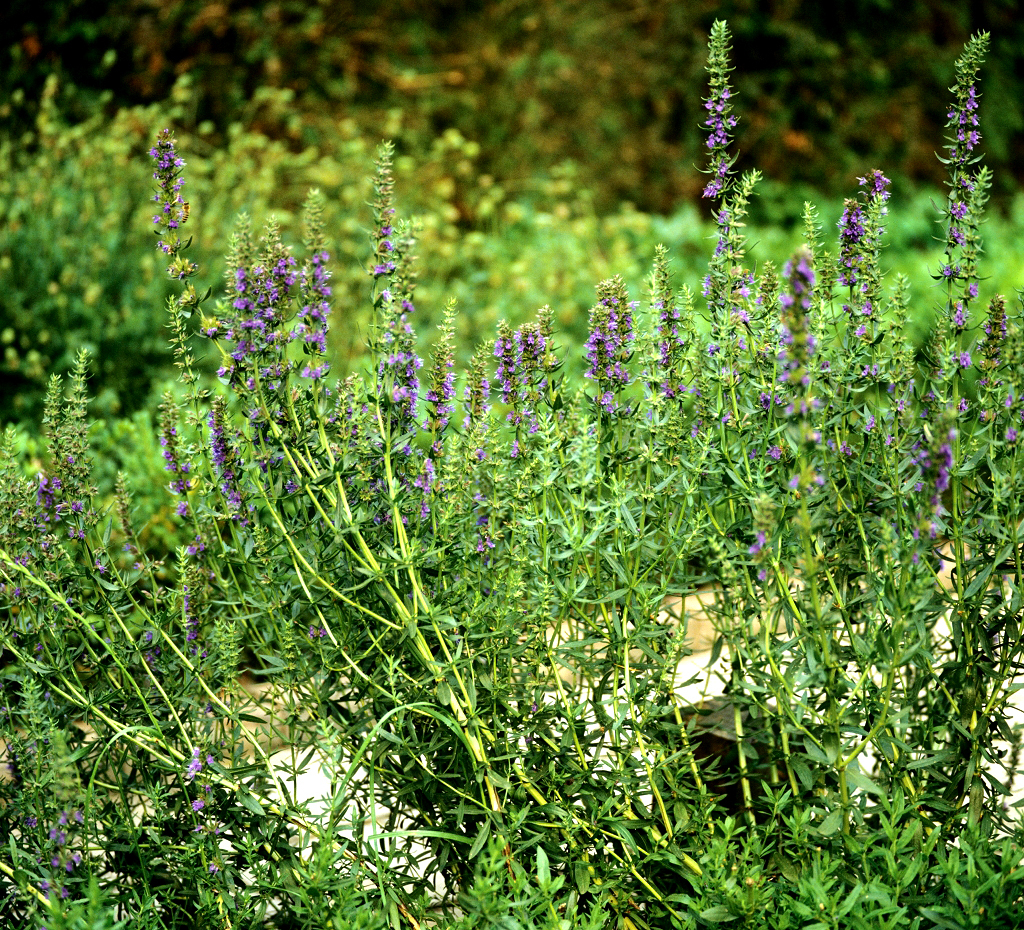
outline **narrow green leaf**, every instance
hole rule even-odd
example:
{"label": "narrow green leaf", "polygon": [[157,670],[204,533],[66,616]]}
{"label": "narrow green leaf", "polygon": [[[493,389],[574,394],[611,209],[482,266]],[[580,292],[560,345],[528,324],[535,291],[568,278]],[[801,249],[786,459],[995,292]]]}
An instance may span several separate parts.
{"label": "narrow green leaf", "polygon": [[590,873],[588,864],[584,862],[576,862],[574,865],[574,878],[577,889],[580,894],[585,894],[588,890],[590,886]]}
{"label": "narrow green leaf", "polygon": [[469,852],[468,857],[471,860],[477,856],[484,846],[490,834],[491,827],[491,823],[490,819],[485,819]]}
{"label": "narrow green leaf", "polygon": [[542,890],[547,888],[551,882],[551,878],[549,862],[547,855],[542,846],[538,846],[536,856],[538,883]]}
{"label": "narrow green leaf", "polygon": [[818,827],[818,832],[823,836],[830,836],[836,833],[840,826],[842,821],[842,813],[841,809],[836,809],[829,813]]}
{"label": "narrow green leaf", "polygon": [[957,921],[945,916],[936,909],[932,908],[921,908],[919,913],[934,925],[942,930],[964,930],[963,925]]}
{"label": "narrow green leaf", "polygon": [[262,816],[266,813],[254,796],[244,790],[238,791],[238,799],[242,806],[257,816]]}
{"label": "narrow green leaf", "polygon": [[852,768],[847,768],[847,780],[850,785],[860,790],[880,796],[883,794],[882,790],[875,784],[871,778],[862,772]]}
{"label": "narrow green leaf", "polygon": [[737,919],[736,915],[733,915],[725,905],[716,905],[701,911],[698,916],[699,922],[707,924],[718,924],[731,922]]}

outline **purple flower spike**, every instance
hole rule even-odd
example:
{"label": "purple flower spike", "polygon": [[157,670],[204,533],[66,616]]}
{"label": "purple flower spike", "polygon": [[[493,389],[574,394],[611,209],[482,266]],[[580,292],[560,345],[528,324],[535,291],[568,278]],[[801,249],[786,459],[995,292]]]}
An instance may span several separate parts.
{"label": "purple flower spike", "polygon": [[590,311],[590,335],[585,346],[585,357],[588,364],[585,376],[594,380],[598,388],[600,405],[610,414],[620,407],[615,395],[632,381],[626,366],[632,354],[633,328],[633,305],[628,303],[626,290],[621,278],[616,276],[598,285],[598,302]]}
{"label": "purple flower spike", "polygon": [[196,273],[198,266],[178,255],[184,246],[179,235],[181,227],[188,221],[190,211],[189,204],[183,199],[181,192],[184,182],[181,171],[185,164],[176,151],[176,140],[169,129],[165,129],[159,134],[156,145],[149,152],[156,165],[153,177],[157,184],[157,190],[151,199],[159,205],[159,211],[153,218],[157,234],[161,236],[157,247],[172,259],[167,271],[174,277],[183,280]]}
{"label": "purple flower spike", "polygon": [[845,202],[843,214],[839,222],[840,255],[839,260],[840,272],[837,280],[840,285],[853,288],[859,281],[858,271],[864,260],[863,245],[865,233],[863,208],[859,201],[848,198]]}
{"label": "purple flower spike", "polygon": [[494,349],[494,355],[497,360],[496,379],[500,386],[503,403],[512,407],[507,416],[509,422],[517,426],[523,421],[522,398],[523,391],[522,378],[522,346],[520,341],[516,339],[510,325],[505,321],[500,322]]}
{"label": "purple flower spike", "polygon": [[706,67],[709,74],[710,94],[705,103],[707,114],[704,124],[708,131],[707,147],[710,157],[709,166],[706,172],[712,176],[703,191],[702,197],[714,199],[722,198],[730,186],[731,160],[727,152],[731,139],[731,132],[737,124],[737,117],[732,114],[732,93],[728,83],[729,33],[725,21],[716,21],[713,25],[710,38],[708,63]]}

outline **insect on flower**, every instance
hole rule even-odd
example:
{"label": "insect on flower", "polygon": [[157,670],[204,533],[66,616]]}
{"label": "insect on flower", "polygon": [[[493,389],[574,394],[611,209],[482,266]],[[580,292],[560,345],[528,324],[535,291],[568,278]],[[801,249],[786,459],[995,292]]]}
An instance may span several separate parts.
{"label": "insect on flower", "polygon": [[187,201],[183,201],[181,208],[181,224],[184,225],[188,221],[190,214],[190,203]]}

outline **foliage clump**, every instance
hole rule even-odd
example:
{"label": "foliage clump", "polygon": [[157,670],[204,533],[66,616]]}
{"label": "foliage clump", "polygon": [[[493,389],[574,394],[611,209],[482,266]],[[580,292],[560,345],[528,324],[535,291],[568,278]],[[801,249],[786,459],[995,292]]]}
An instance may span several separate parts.
{"label": "foliage clump", "polygon": [[[805,245],[781,264],[750,268],[741,219],[758,176],[733,176],[727,145],[729,30],[717,22],[711,35],[711,178],[717,237],[700,301],[657,251],[646,301],[634,299],[618,276],[598,283],[580,378],[568,372],[549,308],[481,348],[467,372],[459,418],[450,304],[424,376],[416,339],[415,227],[397,212],[390,145],[378,151],[368,267],[372,364],[363,375],[331,380],[325,346],[334,295],[319,192],[306,199],[304,253],[297,257],[272,222],[257,241],[243,216],[232,240],[223,295],[195,288],[200,266],[188,257],[185,163],[169,130],[155,145],[158,247],[179,290],[167,303],[184,396],[163,401],[158,434],[177,514],[188,538],[171,573],[139,543],[127,479],[110,514],[97,508],[86,447],[85,354],[78,356],[69,397],[55,377],[45,406],[51,453],[34,479],[19,474],[11,429],[0,452],[0,733],[10,774],[0,785],[4,914],[11,926],[271,927],[452,925],[685,927],[730,921],[749,926],[949,926],[1020,923],[1021,828],[1004,806],[1020,755],[1010,704],[1023,653],[1021,476],[1022,368],[1014,362],[1022,315],[993,294],[982,334],[965,323],[982,281],[977,265],[987,172],[975,161],[975,76],[988,36],[973,38],[957,67],[945,253],[938,269],[943,327],[919,363],[906,349],[906,282],[885,290],[881,259],[890,200],[882,172],[869,172],[839,222],[839,257],[828,254],[815,209],[805,208]],[[716,630],[711,660],[725,659],[696,696],[687,666],[692,611],[674,605],[700,590]],[[207,386],[195,363],[194,333],[214,342],[221,386]],[[319,768],[328,782],[322,799],[300,797],[297,777]]]}

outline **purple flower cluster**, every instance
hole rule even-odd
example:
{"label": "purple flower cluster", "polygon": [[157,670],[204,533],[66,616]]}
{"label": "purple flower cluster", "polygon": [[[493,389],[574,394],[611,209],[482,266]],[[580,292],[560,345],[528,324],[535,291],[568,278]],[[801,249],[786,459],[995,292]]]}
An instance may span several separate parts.
{"label": "purple flower cluster", "polygon": [[[549,363],[548,338],[541,323],[526,323],[514,332],[505,320],[499,324],[498,336],[495,343],[494,355],[497,359],[496,379],[501,387],[502,401],[510,407],[507,417],[508,422],[517,427],[526,424],[528,433],[534,433],[538,428],[537,410],[544,390],[547,385],[547,372]],[[518,436],[512,447],[513,458],[518,454]],[[479,388],[483,388],[483,382],[478,380]],[[471,388],[475,382],[471,379]]]}
{"label": "purple flower cluster", "polygon": [[224,334],[236,343],[230,354],[231,361],[221,368],[217,374],[231,379],[233,383],[243,383],[250,391],[256,388],[254,368],[272,391],[284,375],[283,352],[287,336],[282,332],[281,325],[290,300],[290,290],[299,278],[295,270],[296,261],[280,243],[275,228],[270,226],[266,237],[267,249],[261,260],[250,268],[240,265],[234,269],[233,280],[234,297],[232,304],[235,314],[234,323]]}
{"label": "purple flower cluster", "polygon": [[729,185],[728,177],[732,163],[727,151],[731,138],[730,134],[737,124],[737,117],[732,114],[731,91],[728,82],[729,33],[724,21],[715,21],[711,31],[707,69],[709,73],[710,94],[705,103],[705,108],[708,114],[704,124],[708,131],[707,147],[710,154],[710,164],[707,172],[712,176],[702,193],[703,198],[718,198],[723,196]]}
{"label": "purple flower cluster", "polygon": [[182,246],[178,231],[187,220],[188,208],[180,193],[184,183],[181,171],[185,164],[176,151],[176,141],[169,128],[159,134],[156,145],[148,153],[157,165],[152,177],[157,181],[158,189],[152,199],[160,205],[160,212],[152,218],[162,237],[157,246],[166,254],[175,256]]}
{"label": "purple flower cluster", "polygon": [[[179,445],[174,403],[168,395],[160,407],[160,444],[163,450],[162,454],[165,461],[165,470],[177,475],[170,483],[170,490],[173,494],[186,495],[189,489],[189,478],[187,477],[191,470],[191,465],[187,460],[183,460]],[[187,515],[188,506],[186,500],[180,500],[177,505],[176,511],[179,516]]]}
{"label": "purple flower cluster", "polygon": [[210,440],[211,456],[215,471],[220,481],[221,493],[228,507],[228,512],[232,519],[244,526],[249,524],[248,512],[244,504],[240,481],[241,476],[236,452],[227,435],[227,420],[226,401],[223,396],[218,395],[213,398],[207,422],[210,430]]}
{"label": "purple flower cluster", "polygon": [[783,276],[788,286],[788,290],[781,294],[779,299],[784,311],[797,308],[795,312],[805,314],[812,309],[813,290],[815,281],[815,274],[811,264],[811,253],[804,247],[796,253],[786,264],[783,269]]}
{"label": "purple flower cluster", "polygon": [[60,523],[64,509],[61,500],[62,483],[59,477],[50,477],[41,471],[38,475],[38,486],[36,492],[37,518],[37,525],[42,529],[49,529]]}
{"label": "purple flower cluster", "polygon": [[811,360],[815,350],[815,340],[808,327],[808,312],[811,308],[815,278],[809,251],[804,247],[784,266],[783,275],[787,286],[779,299],[782,306],[782,321],[781,346],[778,358],[781,371],[779,382],[788,384],[793,393],[793,400],[787,407],[787,414],[799,413],[806,416],[813,401],[805,393],[810,384]]}
{"label": "purple flower cluster", "polygon": [[421,472],[413,481],[413,486],[421,490],[422,498],[420,509],[420,518],[424,520],[430,515],[430,498],[439,491],[441,486],[436,473],[435,465],[431,457],[428,455],[423,458],[423,466]]}
{"label": "purple flower cluster", "polygon": [[396,263],[392,257],[395,251],[395,245],[391,237],[395,234],[390,218],[396,213],[392,207],[387,212],[388,219],[375,229],[373,237],[375,258],[370,273],[376,279],[393,273],[396,269]]}
{"label": "purple flower cluster", "polygon": [[[927,446],[916,445],[911,461],[921,469],[921,476],[915,487],[915,491],[919,493],[925,492],[929,508],[919,514],[919,528],[927,532],[932,539],[937,533],[935,518],[942,511],[942,495],[950,486],[950,472],[954,464],[954,453],[953,446],[957,437],[957,432],[954,428],[942,426],[936,430]],[[915,530],[915,539],[920,534]]]}
{"label": "purple flower cluster", "polygon": [[388,393],[401,419],[415,421],[420,388],[418,372],[423,363],[415,350],[415,334],[404,313],[392,321],[392,326],[382,335],[387,354],[378,365],[378,381],[388,385]]}
{"label": "purple flower cluster", "polygon": [[[477,508],[476,528],[477,528],[476,552],[481,555],[484,565],[489,564],[491,559],[491,551],[497,546],[491,532],[491,520],[485,506]],[[478,504],[486,505],[487,501],[483,494],[478,492],[474,495],[474,499]]]}
{"label": "purple flower cluster", "polygon": [[[50,878],[40,881],[39,889],[48,900],[52,891],[57,892],[62,900],[70,898],[70,891],[63,881],[72,874],[82,861],[82,853],[72,849],[70,841],[73,831],[85,822],[82,812],[77,810],[63,810],[48,831],[47,840],[40,857],[40,864],[49,871]],[[26,828],[35,828],[39,823],[36,817],[27,817],[25,823]]]}
{"label": "purple flower cluster", "polygon": [[598,403],[607,413],[614,413],[620,406],[616,394],[632,381],[626,366],[632,356],[634,304],[628,302],[626,290],[621,278],[616,276],[597,285],[598,301],[590,311],[590,334],[585,346],[585,358],[588,364],[585,375],[596,382],[598,390]]}
{"label": "purple flower cluster", "polygon": [[[972,80],[966,87],[958,88],[958,100],[949,111],[947,115],[948,121],[947,126],[953,130],[949,150],[949,157],[954,171],[965,172],[971,161],[974,151],[981,139],[976,87]],[[961,176],[961,187],[965,190],[970,190],[970,180],[964,172]]]}
{"label": "purple flower cluster", "polygon": [[502,402],[511,408],[506,417],[509,422],[517,426],[523,422],[522,396],[523,392],[522,375],[522,348],[511,327],[506,321],[502,320],[499,324],[494,350],[494,355],[497,360],[496,379],[500,386]]}
{"label": "purple flower cluster", "polygon": [[890,198],[889,188],[892,182],[878,169],[874,169],[864,177],[858,178],[858,184],[863,188],[868,200],[883,203]]}
{"label": "purple flower cluster", "polygon": [[[309,352],[318,358],[323,356],[326,351],[331,288],[327,283],[331,275],[326,267],[330,254],[322,249],[312,254],[300,274],[299,285],[302,304],[297,314],[299,321],[295,331],[295,336],[301,336]],[[307,364],[302,371],[302,376],[316,381],[328,374],[329,364],[321,358],[318,365]]]}
{"label": "purple flower cluster", "polygon": [[[866,199],[866,204],[857,199],[847,199],[844,203],[844,210],[838,224],[840,251],[838,263],[838,283],[853,290],[857,286],[862,294],[867,294],[871,283],[865,279],[866,270],[878,245],[882,233],[881,220],[887,213],[886,202],[890,196],[889,187],[891,183],[880,170],[874,169],[865,177],[857,178]],[[870,317],[872,310],[870,299],[865,299],[862,312]],[[844,307],[850,313],[850,307]]]}
{"label": "purple flower cluster", "polygon": [[202,771],[205,766],[213,765],[215,761],[212,755],[208,753],[205,757],[205,763],[201,757],[202,753],[198,746],[193,748],[192,756],[186,770],[186,780],[189,782],[193,781]]}
{"label": "purple flower cluster", "polygon": [[840,272],[837,280],[840,285],[852,288],[858,283],[858,269],[864,259],[862,244],[865,234],[863,207],[859,200],[847,199],[844,204],[844,210],[839,223],[840,254],[839,259]]}
{"label": "purple flower cluster", "polygon": [[529,432],[535,432],[537,428],[537,410],[543,393],[547,386],[546,369],[548,346],[548,340],[538,323],[528,323],[522,325],[516,332],[516,339],[523,376],[524,396],[524,406],[529,422]]}

